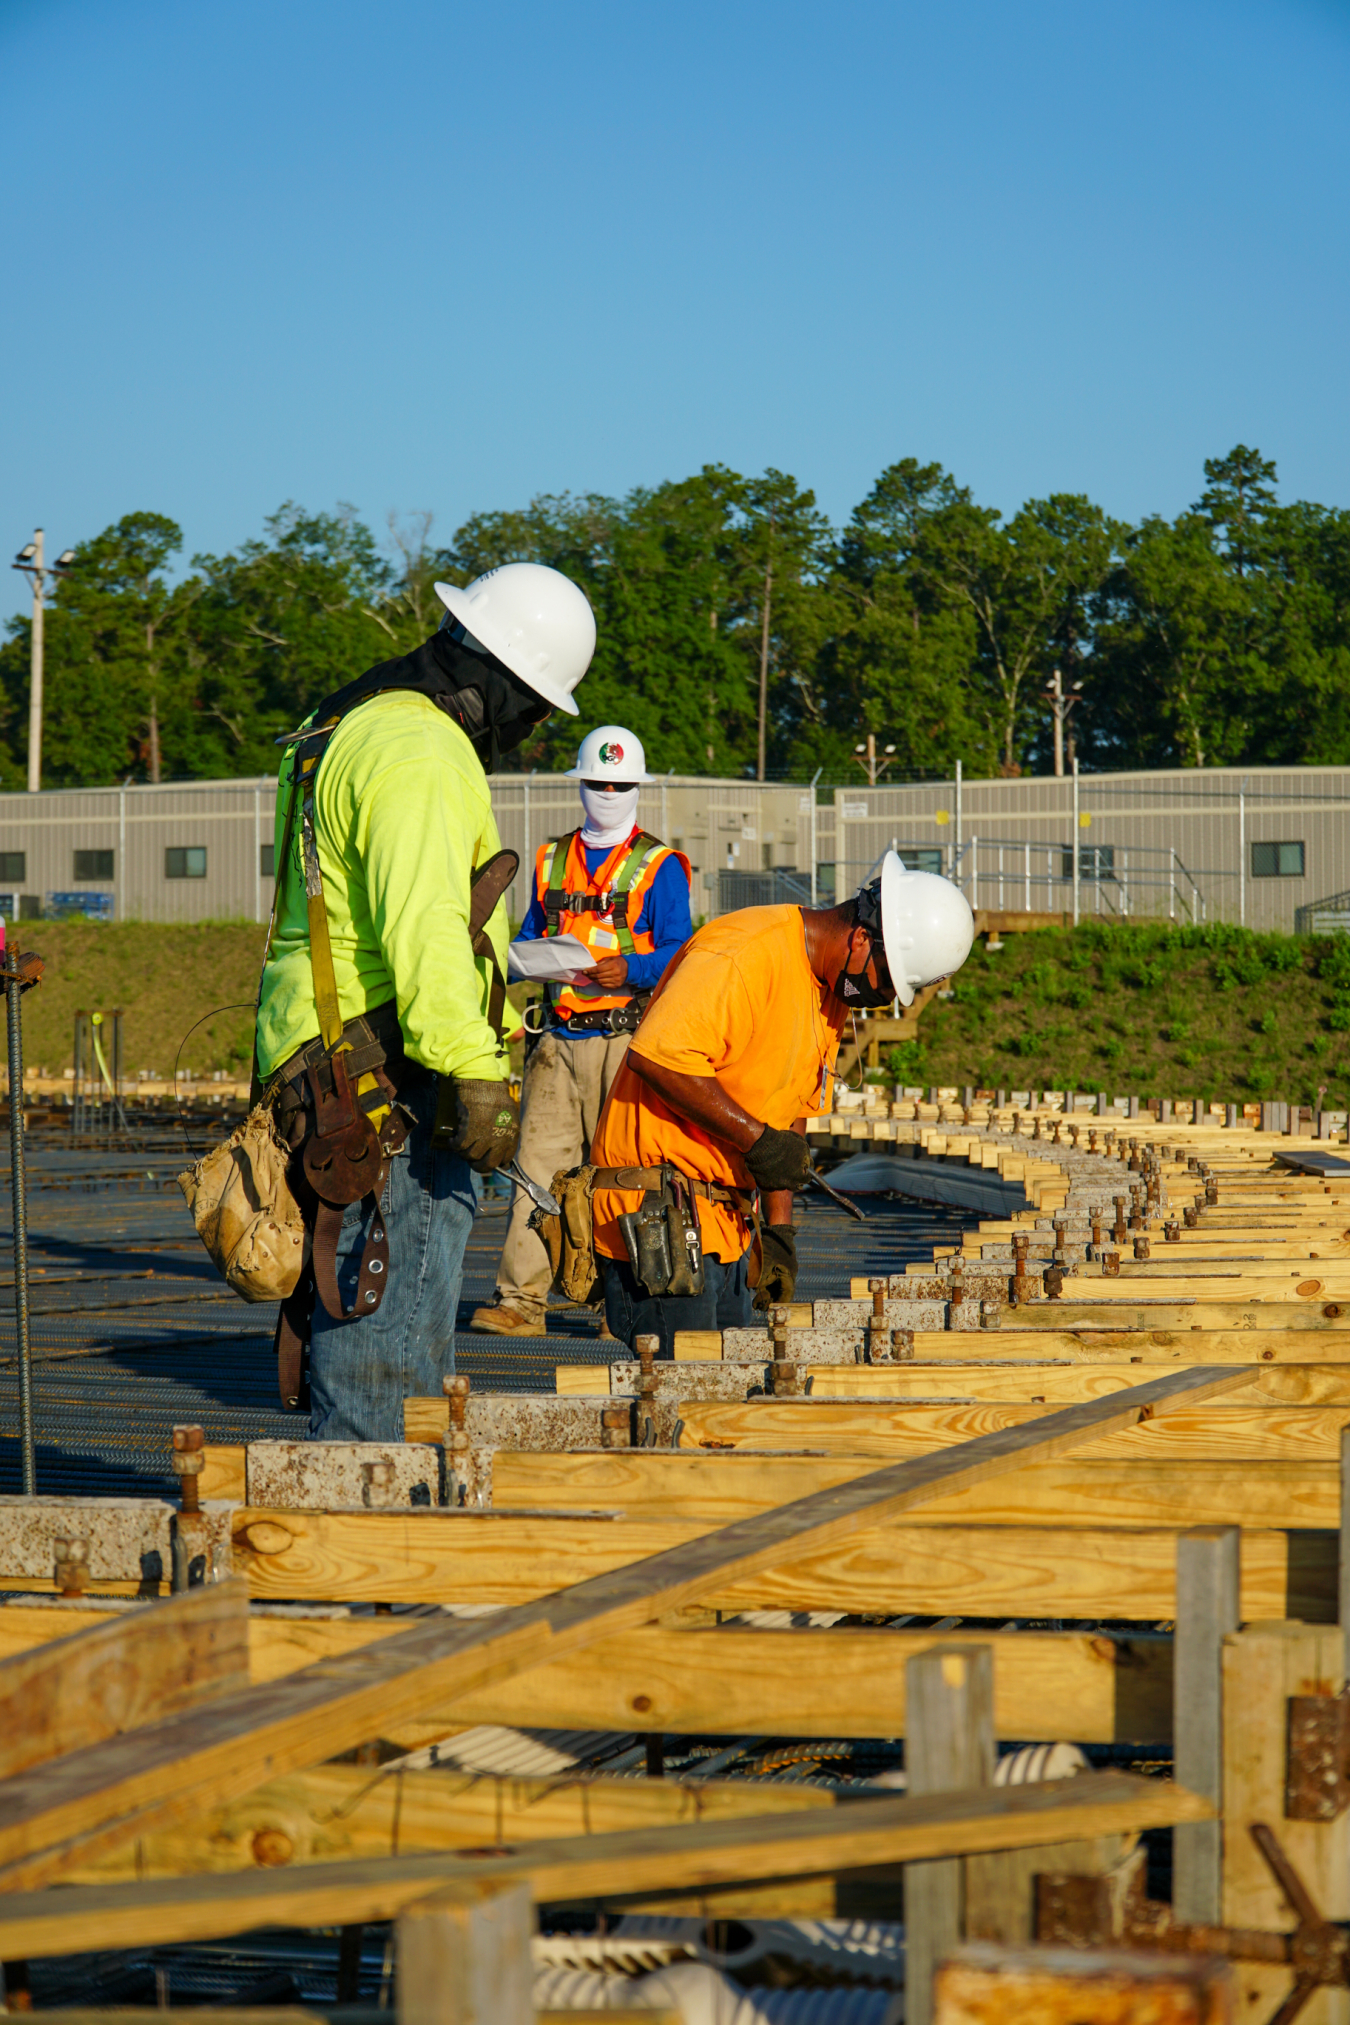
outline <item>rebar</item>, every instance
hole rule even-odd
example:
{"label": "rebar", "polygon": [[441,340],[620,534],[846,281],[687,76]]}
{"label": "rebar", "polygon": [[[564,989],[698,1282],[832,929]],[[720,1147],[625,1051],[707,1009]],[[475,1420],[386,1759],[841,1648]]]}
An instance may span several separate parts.
{"label": "rebar", "polygon": [[26,1178],[24,1154],[22,1014],[21,1010],[21,986],[13,952],[8,952],[4,968],[7,1014],[15,1306],[19,1378],[20,1429],[23,1495],[32,1496],[36,1491],[29,1301]]}

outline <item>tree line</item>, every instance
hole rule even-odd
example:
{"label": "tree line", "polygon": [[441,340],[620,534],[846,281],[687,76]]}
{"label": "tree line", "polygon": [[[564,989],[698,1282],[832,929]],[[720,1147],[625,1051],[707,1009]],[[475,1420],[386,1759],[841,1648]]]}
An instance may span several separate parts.
{"label": "tree line", "polygon": [[[1205,489],[1186,512],[1126,525],[1075,493],[1029,501],[1008,519],[938,465],[907,458],[888,466],[839,530],[794,477],[773,469],[749,479],[721,465],[623,497],[547,495],[518,510],[477,513],[440,546],[429,513],[392,521],[384,545],[351,508],[315,514],[289,503],[232,553],[195,555],[181,575],[182,530],[166,516],[136,512],[80,544],[46,611],[44,786],[258,774],[276,767],[275,738],[355,672],[413,647],[439,624],[438,577],[460,583],[505,560],[549,562],[581,582],[595,607],[600,643],[584,692],[584,720],[626,722],[643,738],[653,769],[730,776],[859,779],[857,749],[871,734],[895,778],[949,772],[958,757],[973,777],[1050,771],[1052,678],[1070,701],[1067,751],[1087,770],[1346,761],[1350,745],[1350,510],[1277,499],[1275,464],[1243,445],[1204,464]],[[26,778],[30,622],[17,618],[0,650],[0,783],[15,788]],[[575,728],[557,717],[509,765],[546,770],[572,762]]]}

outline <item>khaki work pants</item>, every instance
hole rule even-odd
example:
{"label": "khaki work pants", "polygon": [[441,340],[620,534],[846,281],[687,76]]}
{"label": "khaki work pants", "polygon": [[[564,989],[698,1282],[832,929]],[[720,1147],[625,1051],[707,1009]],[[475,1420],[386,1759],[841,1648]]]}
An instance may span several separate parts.
{"label": "khaki work pants", "polygon": [[[525,1174],[547,1189],[557,1172],[586,1162],[603,1105],[633,1036],[626,1032],[607,1037],[599,1034],[573,1038],[548,1032],[535,1046],[525,1071],[521,1104],[522,1115],[518,1159]],[[542,1318],[553,1281],[546,1247],[528,1223],[533,1206],[524,1191],[516,1187],[497,1280],[502,1302],[534,1321]]]}

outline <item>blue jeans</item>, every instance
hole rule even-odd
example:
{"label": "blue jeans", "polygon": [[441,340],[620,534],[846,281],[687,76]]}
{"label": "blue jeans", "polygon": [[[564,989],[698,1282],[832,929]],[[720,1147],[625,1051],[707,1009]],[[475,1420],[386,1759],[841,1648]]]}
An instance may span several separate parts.
{"label": "blue jeans", "polygon": [[[441,1397],[443,1378],[454,1373],[456,1323],[465,1248],[481,1191],[480,1179],[457,1154],[431,1148],[437,1084],[431,1077],[403,1097],[416,1120],[404,1153],[392,1159],[381,1200],[389,1241],[389,1286],[377,1312],[346,1324],[334,1321],[316,1300],[310,1354],[311,1407],[310,1440],[400,1442],[404,1438],[403,1399],[411,1395]],[[337,1248],[339,1286],[345,1306],[351,1306],[368,1219],[359,1201],[346,1209]]]}
{"label": "blue jeans", "polygon": [[604,1260],[604,1286],[606,1321],[613,1335],[633,1346],[638,1334],[651,1333],[660,1336],[659,1358],[673,1358],[673,1338],[676,1330],[719,1330],[754,1326],[751,1291],[747,1282],[748,1253],[728,1267],[719,1258],[705,1256],[705,1291],[697,1297],[650,1297],[639,1285],[627,1261]]}

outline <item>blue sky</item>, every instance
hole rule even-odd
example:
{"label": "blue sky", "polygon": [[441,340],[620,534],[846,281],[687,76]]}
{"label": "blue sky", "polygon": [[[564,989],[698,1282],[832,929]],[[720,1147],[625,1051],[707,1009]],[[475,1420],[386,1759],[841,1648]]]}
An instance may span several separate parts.
{"label": "blue sky", "polygon": [[2,164],[0,539],[17,548],[39,520],[58,548],[142,507],[181,521],[188,551],[234,546],[287,497],[317,508],[348,499],[381,531],[388,511],[432,510],[442,539],[472,510],[521,504],[540,490],[622,492],[714,462],[791,470],[840,521],[886,463],[906,454],[941,460],[983,500],[1011,511],[1026,497],[1081,489],[1121,516],[1177,511],[1200,492],[1202,460],[1244,439],[1278,460],[1282,493],[1349,505],[1346,339],[1350,321],[1350,4],[1148,1],[1132,5],[693,0],[664,6],[608,0],[384,1],[204,0],[0,0],[0,153]]}

